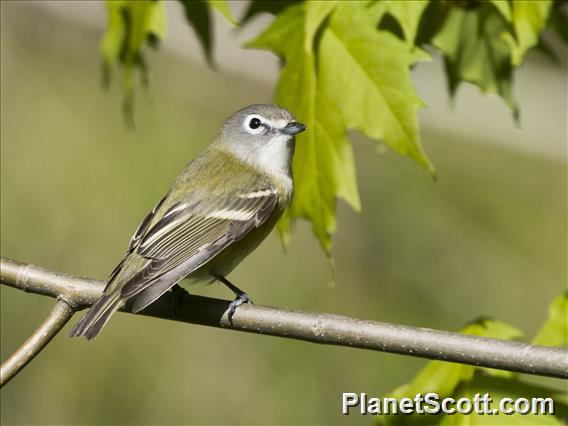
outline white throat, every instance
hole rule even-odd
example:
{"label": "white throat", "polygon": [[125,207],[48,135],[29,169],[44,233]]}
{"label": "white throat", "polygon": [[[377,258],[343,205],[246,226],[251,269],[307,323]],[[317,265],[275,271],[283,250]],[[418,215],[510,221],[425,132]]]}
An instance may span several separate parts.
{"label": "white throat", "polygon": [[253,156],[246,159],[264,172],[276,178],[290,190],[292,190],[291,163],[294,150],[294,142],[290,140],[291,136],[282,134],[274,136],[271,140],[256,151]]}
{"label": "white throat", "polygon": [[255,160],[259,166],[264,168],[268,173],[289,175],[293,151],[293,145],[288,135],[276,135],[268,143],[258,150],[255,156]]}

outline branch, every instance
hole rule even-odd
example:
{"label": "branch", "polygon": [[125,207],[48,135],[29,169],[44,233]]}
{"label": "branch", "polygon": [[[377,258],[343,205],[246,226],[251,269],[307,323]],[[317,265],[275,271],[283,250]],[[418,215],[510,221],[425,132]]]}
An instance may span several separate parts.
{"label": "branch", "polygon": [[[186,295],[174,306],[173,296],[168,292],[139,314],[177,321],[309,341],[318,343],[355,347],[426,358],[551,377],[568,378],[568,350],[556,347],[545,347],[510,341],[506,341],[437,330],[355,319],[348,317],[245,304],[236,309],[232,326],[227,317],[228,301],[198,296]],[[104,286],[102,282],[63,274],[1,257],[0,266],[0,283],[26,291],[65,300],[71,306],[78,309],[88,307],[97,300]]]}
{"label": "branch", "polygon": [[58,300],[46,319],[33,333],[0,367],[0,387],[4,386],[8,382],[36,356],[66,324],[70,320],[74,313],[74,309],[63,300]]}

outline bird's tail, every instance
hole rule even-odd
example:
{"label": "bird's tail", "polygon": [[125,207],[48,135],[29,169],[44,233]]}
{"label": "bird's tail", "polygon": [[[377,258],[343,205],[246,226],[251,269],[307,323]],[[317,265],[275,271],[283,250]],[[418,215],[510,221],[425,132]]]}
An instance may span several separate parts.
{"label": "bird's tail", "polygon": [[79,337],[84,336],[89,340],[94,339],[108,321],[113,313],[121,307],[123,303],[122,299],[120,296],[120,291],[108,294],[104,294],[100,298],[89,310],[77,324],[73,328],[70,333],[70,337]]}

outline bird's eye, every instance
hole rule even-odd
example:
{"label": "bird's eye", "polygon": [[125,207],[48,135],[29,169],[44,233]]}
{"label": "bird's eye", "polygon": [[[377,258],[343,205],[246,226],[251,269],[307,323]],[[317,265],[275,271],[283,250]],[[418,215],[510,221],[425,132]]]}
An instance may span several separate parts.
{"label": "bird's eye", "polygon": [[262,124],[261,120],[258,118],[255,117],[250,120],[248,126],[249,124],[250,129],[257,130]]}

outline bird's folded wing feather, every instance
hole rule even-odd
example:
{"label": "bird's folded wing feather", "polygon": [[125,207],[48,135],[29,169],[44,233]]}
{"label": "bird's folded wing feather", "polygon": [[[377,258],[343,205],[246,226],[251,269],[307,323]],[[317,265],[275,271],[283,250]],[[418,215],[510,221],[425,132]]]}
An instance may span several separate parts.
{"label": "bird's folded wing feather", "polygon": [[130,299],[154,284],[159,279],[163,288],[162,293],[177,282],[209,261],[233,242],[239,240],[252,229],[264,223],[273,211],[278,199],[277,191],[272,188],[264,188],[245,193],[231,199],[223,198],[210,199],[205,203],[197,201],[192,204],[191,199],[172,205],[157,222],[143,230],[143,234],[133,236],[130,252],[148,259],[147,264],[121,287],[121,295],[122,299]]}
{"label": "bird's folded wing feather", "polygon": [[105,291],[107,290],[123,267],[128,260],[131,253],[135,250],[141,239],[148,229],[157,212],[166,199],[167,195],[159,201],[148,215],[144,219],[139,225],[133,235],[131,239],[126,253],[120,263],[114,268],[109,277],[107,281],[107,286],[105,287]]}

